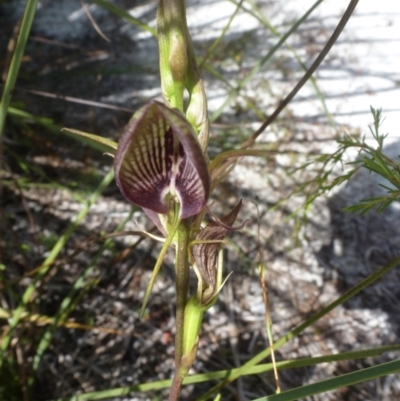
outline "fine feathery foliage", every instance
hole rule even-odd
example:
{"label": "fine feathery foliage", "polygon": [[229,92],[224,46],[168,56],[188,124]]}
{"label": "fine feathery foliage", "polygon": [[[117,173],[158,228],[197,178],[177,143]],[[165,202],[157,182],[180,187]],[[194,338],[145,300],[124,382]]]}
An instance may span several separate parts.
{"label": "fine feathery foliage", "polygon": [[380,134],[380,127],[383,121],[381,109],[375,109],[371,106],[371,111],[374,122],[369,128],[376,145],[372,146],[365,141],[365,137],[362,141],[346,136],[337,142],[346,149],[351,148],[359,149],[359,158],[353,163],[356,167],[346,174],[345,179],[350,178],[358,169],[363,168],[370,172],[378,175],[388,182],[385,184],[379,184],[387,193],[386,195],[373,198],[363,199],[360,203],[347,207],[345,210],[349,212],[355,212],[361,215],[365,215],[369,211],[374,209],[380,213],[394,202],[400,202],[400,161],[394,160],[386,155],[383,149],[384,141],[388,134]]}

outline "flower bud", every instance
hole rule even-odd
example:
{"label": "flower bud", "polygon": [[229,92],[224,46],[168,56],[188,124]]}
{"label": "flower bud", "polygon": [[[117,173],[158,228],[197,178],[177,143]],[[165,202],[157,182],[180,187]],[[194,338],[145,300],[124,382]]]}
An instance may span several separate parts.
{"label": "flower bud", "polygon": [[165,102],[169,105],[183,111],[183,95],[187,73],[188,64],[187,43],[186,37],[187,33],[186,22],[186,18],[184,12],[184,2],[182,8],[182,0],[160,0],[157,15],[157,25],[159,42],[160,66],[162,93]]}
{"label": "flower bud", "polygon": [[[160,0],[157,15],[157,24],[159,44],[161,81],[163,99],[167,105],[177,108],[186,114],[186,117],[198,135],[201,148],[205,154],[208,146],[209,126],[206,97],[189,31],[187,27],[185,5],[185,0]],[[186,87],[189,95],[189,99],[186,110],[184,111],[183,94]]]}

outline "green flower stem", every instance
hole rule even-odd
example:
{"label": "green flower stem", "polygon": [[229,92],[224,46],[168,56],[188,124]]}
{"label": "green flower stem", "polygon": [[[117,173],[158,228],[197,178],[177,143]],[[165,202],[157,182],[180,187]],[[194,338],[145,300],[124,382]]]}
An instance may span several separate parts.
{"label": "green flower stem", "polygon": [[184,332],[184,325],[186,304],[189,284],[189,257],[188,253],[190,228],[192,220],[193,219],[189,218],[181,221],[181,222],[178,228],[178,237],[176,247],[176,259],[175,263],[176,277],[176,324],[175,347],[175,373],[172,385],[170,391],[169,401],[174,401],[178,399],[179,393],[182,386],[183,379],[187,376],[188,370],[183,362],[184,350],[183,344]]}
{"label": "green flower stem", "polygon": [[176,367],[179,366],[183,353],[184,318],[189,282],[189,265],[188,252],[189,238],[191,219],[186,219],[181,221],[181,223],[178,228],[178,239],[176,247],[176,260],[175,264],[176,274],[176,291],[177,295],[176,306],[176,337],[175,341],[176,345],[175,353]]}

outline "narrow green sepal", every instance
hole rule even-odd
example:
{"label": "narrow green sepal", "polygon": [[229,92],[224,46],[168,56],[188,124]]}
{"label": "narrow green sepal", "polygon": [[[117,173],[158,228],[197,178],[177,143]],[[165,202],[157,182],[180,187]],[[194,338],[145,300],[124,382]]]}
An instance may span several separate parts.
{"label": "narrow green sepal", "polygon": [[115,155],[118,145],[117,143],[109,139],[100,136],[69,128],[62,128],[61,132],[66,132],[77,136],[85,139],[85,142],[89,142],[91,146],[102,151],[110,154]]}
{"label": "narrow green sepal", "polygon": [[176,238],[178,228],[181,221],[179,204],[175,204],[173,220],[164,243],[161,249],[159,254],[148,284],[145,294],[140,312],[140,317],[143,317],[144,313],[146,307],[152,291],[156,279],[169,246],[173,243]]}

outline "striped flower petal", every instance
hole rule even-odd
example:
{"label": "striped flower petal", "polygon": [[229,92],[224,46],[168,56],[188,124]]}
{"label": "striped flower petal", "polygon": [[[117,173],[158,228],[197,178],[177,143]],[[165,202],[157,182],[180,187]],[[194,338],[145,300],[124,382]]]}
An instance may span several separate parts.
{"label": "striped flower petal", "polygon": [[201,149],[196,135],[192,127],[183,114],[178,109],[171,109],[157,101],[151,101],[135,113],[125,129],[119,142],[114,162],[116,181],[122,193],[127,200],[132,203],[160,214],[166,214],[169,210],[172,202],[180,202],[181,218],[185,218],[197,214],[203,207],[208,199],[210,188],[210,180],[207,163]]}

